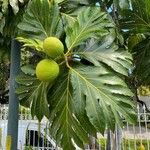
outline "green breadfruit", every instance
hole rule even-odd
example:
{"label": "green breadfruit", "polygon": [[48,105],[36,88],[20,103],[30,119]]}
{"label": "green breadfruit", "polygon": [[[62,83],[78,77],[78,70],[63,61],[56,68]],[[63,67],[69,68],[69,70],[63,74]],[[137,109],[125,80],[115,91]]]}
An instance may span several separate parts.
{"label": "green breadfruit", "polygon": [[51,82],[58,76],[59,72],[59,66],[54,60],[48,59],[44,59],[42,60],[37,64],[36,69],[36,74],[37,78],[41,81],[46,81]]}

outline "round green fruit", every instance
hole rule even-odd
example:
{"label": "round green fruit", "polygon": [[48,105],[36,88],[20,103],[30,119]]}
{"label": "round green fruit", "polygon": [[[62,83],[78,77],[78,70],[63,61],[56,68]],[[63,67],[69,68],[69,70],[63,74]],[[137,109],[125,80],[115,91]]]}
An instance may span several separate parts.
{"label": "round green fruit", "polygon": [[59,66],[54,60],[48,59],[44,59],[42,60],[37,64],[36,69],[36,74],[37,78],[41,81],[51,82],[58,76],[59,72]]}
{"label": "round green fruit", "polygon": [[54,58],[58,57],[58,56],[63,54],[64,50],[64,48],[63,44],[58,38],[54,37],[49,37],[45,39],[43,43],[43,48],[46,54],[52,58]]}

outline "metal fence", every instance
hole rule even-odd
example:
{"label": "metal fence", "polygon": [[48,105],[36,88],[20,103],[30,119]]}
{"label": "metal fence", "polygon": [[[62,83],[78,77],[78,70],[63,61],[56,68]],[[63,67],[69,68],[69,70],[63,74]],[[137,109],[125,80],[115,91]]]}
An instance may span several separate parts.
{"label": "metal fence", "polygon": [[[122,129],[117,126],[116,127],[116,132],[114,133],[107,131],[104,135],[98,134],[98,138],[97,142],[99,147],[94,149],[105,150],[137,150],[139,146],[142,142],[143,146],[144,144],[145,150],[150,150],[150,113],[146,112],[146,110],[145,106],[141,107],[137,105],[138,113],[138,117],[137,124],[135,125],[130,124],[124,121],[124,125],[123,129]],[[45,117],[39,125],[39,123],[37,119],[32,117],[30,111],[30,110],[20,107],[19,119],[18,136],[18,149],[21,150],[53,150],[60,149],[55,143],[55,142],[50,136],[48,128],[48,122],[46,118]],[[7,132],[8,106],[6,105],[1,105],[0,108],[0,150],[5,150]],[[90,149],[90,146],[86,146],[87,149]]]}
{"label": "metal fence", "polygon": [[[54,141],[49,135],[51,135],[47,132],[49,132],[48,127],[48,122],[46,118],[43,119],[41,123],[39,123],[37,119],[34,116],[34,119],[31,115],[30,110],[20,107],[19,119],[18,134],[18,149],[21,150],[52,150],[56,149],[56,145]],[[2,105],[0,108],[0,150],[5,150],[6,144],[7,131],[8,115],[8,106],[6,105]]]}

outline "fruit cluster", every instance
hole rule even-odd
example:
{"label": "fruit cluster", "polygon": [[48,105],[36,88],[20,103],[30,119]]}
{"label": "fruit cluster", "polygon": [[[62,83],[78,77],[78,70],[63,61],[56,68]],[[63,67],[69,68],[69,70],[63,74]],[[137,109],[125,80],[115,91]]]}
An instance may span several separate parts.
{"label": "fruit cluster", "polygon": [[56,58],[61,55],[63,55],[64,52],[64,48],[63,44],[58,38],[54,37],[50,37],[46,38],[43,42],[43,49],[46,54],[51,58],[47,59],[44,59],[39,62],[36,67],[36,74],[37,78],[41,81],[47,82],[51,82],[56,79],[56,78],[59,74],[59,65],[53,60]]}
{"label": "fruit cluster", "polygon": [[140,86],[138,89],[138,95],[143,96],[150,96],[150,86]]}

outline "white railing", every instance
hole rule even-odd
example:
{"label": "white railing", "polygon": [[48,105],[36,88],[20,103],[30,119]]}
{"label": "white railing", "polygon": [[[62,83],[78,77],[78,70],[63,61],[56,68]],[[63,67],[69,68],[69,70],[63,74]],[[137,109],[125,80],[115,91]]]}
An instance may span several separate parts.
{"label": "white railing", "polygon": [[[19,116],[18,135],[18,149],[20,150],[24,150],[25,148],[31,150],[54,150],[56,146],[54,141],[50,138],[48,131],[48,126],[47,128],[48,122],[46,118],[43,119],[41,123],[39,123],[37,119],[35,117],[33,118],[29,109],[26,109],[22,107],[20,107],[19,112]],[[0,108],[0,140],[1,138],[0,145],[0,150],[5,150],[6,139],[7,133],[8,113],[8,105],[1,105]]]}
{"label": "white railing", "polygon": [[[46,118],[43,119],[40,125],[40,129],[37,119],[32,117],[29,109],[25,109],[21,107],[19,112],[19,117],[18,138],[18,149],[20,150],[24,150],[26,146],[27,147],[30,146],[34,150],[54,150],[56,146],[54,141],[50,138],[48,128],[48,122]],[[124,128],[120,130],[119,136],[121,137],[121,149],[122,150],[137,150],[140,143],[141,143],[145,146],[145,150],[150,150],[150,113],[145,111],[146,110],[145,106],[141,107],[137,106],[138,113],[137,114],[138,118],[137,123],[136,125],[132,125],[126,122],[124,124]],[[5,150],[5,140],[7,133],[7,128],[8,110],[8,106],[6,105],[1,105],[0,108],[0,141],[0,150]],[[98,140],[100,144],[99,147],[100,150],[106,150],[107,140],[107,134],[105,134],[104,138],[102,135],[98,134],[99,140]],[[119,145],[116,145],[116,141],[118,134],[115,134],[111,133],[111,139],[112,149],[119,150],[121,150],[116,147],[119,147]]]}

